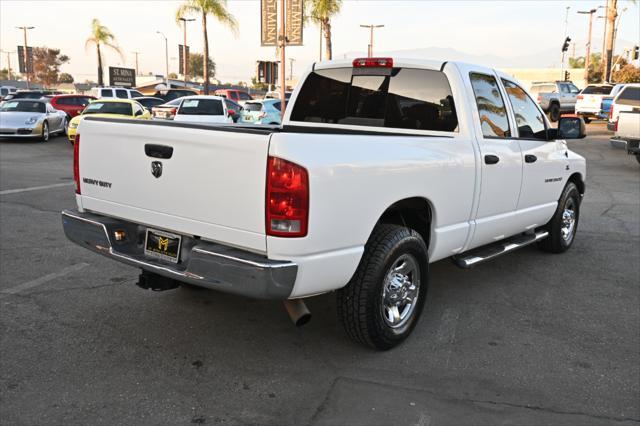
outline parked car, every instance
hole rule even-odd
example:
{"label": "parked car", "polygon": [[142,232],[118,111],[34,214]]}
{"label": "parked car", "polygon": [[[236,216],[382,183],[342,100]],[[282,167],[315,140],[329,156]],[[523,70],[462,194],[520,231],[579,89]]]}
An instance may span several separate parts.
{"label": "parked car", "polygon": [[196,96],[188,96],[183,98],[174,116],[173,121],[178,122],[207,124],[224,123],[233,123],[233,119],[229,113],[222,97],[209,95],[198,95]]}
{"label": "parked car", "polygon": [[197,91],[189,89],[168,89],[164,90],[157,91],[153,96],[154,97],[162,99],[166,102],[165,103],[182,97],[198,95]]}
{"label": "parked car", "polygon": [[18,90],[5,96],[3,100],[5,101],[17,99],[40,99],[48,95],[54,95],[58,93],[53,91],[43,90]]}
{"label": "parked car", "polygon": [[171,120],[173,119],[178,108],[183,98],[176,98],[176,99],[154,107],[152,109],[152,115],[154,119],[162,119]]}
{"label": "parked car", "polygon": [[613,87],[609,95],[602,98],[601,107],[600,118],[608,118],[611,111],[611,106],[615,97],[626,85],[625,83],[621,83],[613,86]]}
{"label": "parked car", "polygon": [[227,111],[229,115],[233,120],[234,123],[237,123],[239,121],[243,108],[242,106],[234,101],[224,98],[224,102],[227,108]]}
{"label": "parked car", "polygon": [[0,101],[4,100],[4,97],[12,93],[14,93],[18,90],[15,87],[11,86],[0,86]]}
{"label": "parked car", "polygon": [[[356,341],[380,349],[391,349],[411,334],[425,303],[429,281],[429,263],[450,257],[464,269],[535,242],[551,253],[566,252],[575,240],[585,186],[585,159],[568,149],[565,139],[585,137],[585,123],[578,117],[562,117],[554,129],[538,105],[512,76],[483,66],[454,62],[366,58],[319,62],[302,77],[298,94],[288,109],[281,129],[246,126],[187,126],[179,121],[152,123],[130,121],[114,126],[105,119],[88,117],[82,124],[81,146],[74,154],[77,209],[62,212],[64,232],[71,241],[105,256],[142,269],[139,287],[165,291],[186,284],[252,297],[282,300],[295,323],[309,319],[303,298],[337,290],[337,312],[347,334]],[[535,260],[553,268],[559,263],[542,257]]]}
{"label": "parked car", "polygon": [[610,107],[607,125],[608,130],[615,131],[617,130],[618,117],[621,112],[630,111],[640,109],[640,84],[636,83],[632,83],[630,84],[625,84],[618,92],[612,102]]}
{"label": "parked car", "polygon": [[279,99],[265,99],[263,100],[246,102],[244,108],[241,118],[241,123],[258,124],[264,124],[277,125],[281,124],[281,103]]}
{"label": "parked car", "polygon": [[100,99],[92,102],[83,110],[81,114],[75,117],[69,122],[69,126],[67,132],[69,142],[74,143],[77,135],[78,127],[82,120],[88,116],[104,118],[125,118],[147,120],[151,118],[151,113],[136,101],[125,99],[110,99]]}
{"label": "parked car", "polygon": [[66,113],[69,120],[81,113],[84,109],[91,101],[96,99],[95,97],[87,95],[77,95],[74,94],[70,95],[55,95],[47,97],[51,105],[56,109]]}
{"label": "parked car", "polygon": [[621,111],[619,114],[614,136],[610,140],[612,146],[626,149],[629,155],[634,155],[640,164],[640,108],[636,108],[635,110],[629,111]]}
{"label": "parked car", "polygon": [[58,111],[45,100],[35,99],[17,99],[5,101],[0,107],[0,137],[21,138],[37,138],[44,142],[48,141],[51,134],[61,133],[65,133],[67,128],[67,115],[62,111]]}
{"label": "parked car", "polygon": [[253,97],[245,91],[234,89],[219,89],[214,92],[214,95],[220,96],[231,100],[243,106],[245,102],[253,100]]}
{"label": "parked car", "polygon": [[586,87],[578,94],[575,107],[575,113],[582,117],[586,123],[588,123],[593,120],[602,118],[602,99],[609,95],[614,86],[610,84],[591,84]]}
{"label": "parked car", "polygon": [[163,99],[154,97],[147,96],[143,96],[143,97],[134,98],[132,99],[138,102],[145,108],[150,111],[155,107],[164,104],[165,102]]}
{"label": "parked car", "polygon": [[95,87],[91,89],[91,94],[98,99],[109,98],[128,99],[132,99],[138,97],[143,97],[144,95],[137,90],[129,88],[117,87]]}
{"label": "parked car", "polygon": [[547,113],[551,122],[557,122],[562,113],[574,113],[576,99],[580,91],[572,82],[559,81],[554,82],[548,82],[534,83],[531,87],[530,91],[536,98],[538,103],[545,113]]}
{"label": "parked car", "polygon": [[[264,99],[280,99],[280,91],[269,91],[265,94]],[[285,92],[285,101],[289,100],[292,94],[293,93],[289,91]]]}

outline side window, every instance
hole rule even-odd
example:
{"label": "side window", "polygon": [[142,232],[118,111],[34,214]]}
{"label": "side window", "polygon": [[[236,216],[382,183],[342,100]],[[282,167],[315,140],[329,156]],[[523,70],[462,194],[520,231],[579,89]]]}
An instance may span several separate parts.
{"label": "side window", "polygon": [[133,106],[133,112],[134,116],[135,116],[142,113],[142,109],[138,104],[134,103]]}
{"label": "side window", "polygon": [[133,90],[129,92],[131,93],[130,94],[131,98],[139,97],[143,97],[145,95],[137,91]]}
{"label": "side window", "polygon": [[570,93],[575,94],[579,93],[581,91],[575,85],[571,84],[569,84]]}
{"label": "side window", "polygon": [[281,111],[281,102],[275,102],[274,104],[273,102],[273,107],[279,111]]}
{"label": "side window", "polygon": [[493,76],[479,73],[471,73],[470,78],[475,96],[481,124],[483,136],[493,138],[505,138],[510,137],[510,133],[506,108],[496,80]]}
{"label": "side window", "polygon": [[127,99],[128,97],[127,91],[123,89],[117,89],[115,90],[116,94],[117,99],[118,98],[122,98]]}
{"label": "side window", "polygon": [[101,89],[101,97],[113,97],[113,93],[112,89]]}
{"label": "side window", "polygon": [[629,86],[624,88],[617,98],[616,103],[625,105],[640,106],[640,86]]}
{"label": "side window", "polygon": [[561,93],[566,94],[570,93],[570,92],[569,88],[567,84],[559,84]]}
{"label": "side window", "polygon": [[253,98],[246,93],[242,92],[241,91],[239,95],[241,101],[242,100],[250,100]]}
{"label": "side window", "polygon": [[544,118],[542,114],[533,101],[522,88],[511,82],[503,79],[502,81],[505,87],[508,97],[513,109],[517,127],[520,138],[533,139],[538,139],[547,140],[546,128]]}

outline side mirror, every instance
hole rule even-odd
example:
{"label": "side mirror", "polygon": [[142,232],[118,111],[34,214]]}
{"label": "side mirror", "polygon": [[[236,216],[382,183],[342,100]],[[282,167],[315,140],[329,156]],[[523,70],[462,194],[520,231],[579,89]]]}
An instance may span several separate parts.
{"label": "side mirror", "polygon": [[139,116],[143,115],[143,111],[142,110],[138,110],[135,112],[135,116]]}
{"label": "side mirror", "polygon": [[580,117],[574,115],[572,116],[561,116],[559,120],[557,129],[549,129],[548,134],[550,140],[559,139],[581,139],[586,137],[586,126],[583,119]]}

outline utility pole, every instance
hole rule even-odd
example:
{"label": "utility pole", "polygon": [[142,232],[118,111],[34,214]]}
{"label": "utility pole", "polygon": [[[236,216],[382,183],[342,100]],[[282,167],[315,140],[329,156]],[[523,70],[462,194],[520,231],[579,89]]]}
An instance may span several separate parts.
{"label": "utility pole", "polygon": [[183,18],[179,18],[179,20],[183,21],[183,32],[184,36],[183,55],[183,66],[184,78],[185,88],[187,85],[188,75],[188,71],[187,67],[188,63],[187,52],[187,33],[186,26],[187,22],[191,21],[195,21],[195,18],[191,19],[189,19],[182,17]]}
{"label": "utility pole", "polygon": [[168,86],[169,72],[169,67],[168,62],[169,64],[168,51],[168,41],[166,35],[159,31],[155,31],[159,34],[164,38],[165,42],[165,69],[166,67],[165,74],[165,82]]}
{"label": "utility pole", "polygon": [[17,53],[14,51],[8,51],[0,50],[1,53],[6,53],[7,55],[7,62],[8,76],[8,80],[12,80],[11,68],[11,64],[10,55],[13,53]]}
{"label": "utility pole", "polygon": [[370,30],[370,42],[368,46],[368,57],[373,57],[373,33],[375,28],[381,28],[385,26],[383,25],[373,25],[375,24],[365,25],[361,24],[360,27],[365,28],[369,28]]}
{"label": "utility pole", "polygon": [[286,64],[286,56],[285,52],[286,44],[286,21],[285,0],[280,0],[279,4],[280,8],[279,13],[280,11],[280,63],[279,70],[281,110],[281,117],[284,117],[286,105],[285,92],[286,94],[286,78],[285,74]]}
{"label": "utility pole", "polygon": [[588,78],[590,62],[592,33],[593,15],[598,10],[594,8],[588,11],[578,11],[577,14],[588,14],[589,16],[588,36],[586,46],[585,60],[585,64],[584,79],[586,84],[590,83]]}
{"label": "utility pole", "polygon": [[[565,53],[566,50],[563,47],[561,55],[561,79],[564,79]],[[570,6],[566,6],[565,22],[563,23],[565,24],[564,29],[564,38],[566,41],[567,37],[568,17]]]}
{"label": "utility pole", "polygon": [[135,55],[135,71],[137,77],[139,75],[138,66],[138,55],[142,53],[140,52],[135,51],[131,52]]}
{"label": "utility pole", "polygon": [[23,30],[24,34],[24,43],[23,56],[25,69],[25,73],[27,78],[27,89],[30,89],[30,76],[28,58],[28,53],[27,34],[27,30],[33,29],[36,27],[32,26],[20,26],[22,27],[17,27],[15,28]]}
{"label": "utility pole", "polygon": [[604,82],[610,81],[611,70],[613,55],[613,46],[615,34],[615,27],[617,15],[617,0],[607,0],[607,9],[606,20],[607,24],[605,34],[605,49],[603,50],[604,64],[604,69],[603,78]]}
{"label": "utility pole", "polygon": [[323,55],[322,51],[323,45],[323,32],[324,26],[322,20],[320,23],[320,28],[319,47],[319,61],[322,61],[322,57]]}

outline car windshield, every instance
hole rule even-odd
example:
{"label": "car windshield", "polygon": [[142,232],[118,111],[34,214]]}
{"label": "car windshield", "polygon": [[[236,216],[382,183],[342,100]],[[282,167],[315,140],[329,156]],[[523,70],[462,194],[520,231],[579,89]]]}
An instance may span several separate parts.
{"label": "car windshield", "polygon": [[247,111],[254,112],[259,111],[262,109],[262,105],[261,103],[253,102],[246,102],[244,108]]}
{"label": "car windshield", "polygon": [[25,101],[7,101],[0,107],[0,111],[7,112],[23,112],[46,113],[46,107],[45,103],[41,102]]}
{"label": "car windshield", "polygon": [[612,86],[588,86],[582,91],[582,94],[609,95],[612,89]]}
{"label": "car windshield", "polygon": [[111,114],[128,115],[132,115],[132,111],[131,104],[124,102],[93,102],[87,106],[83,113],[84,114]]}
{"label": "car windshield", "polygon": [[183,115],[224,115],[222,101],[217,99],[185,99],[177,113]]}

